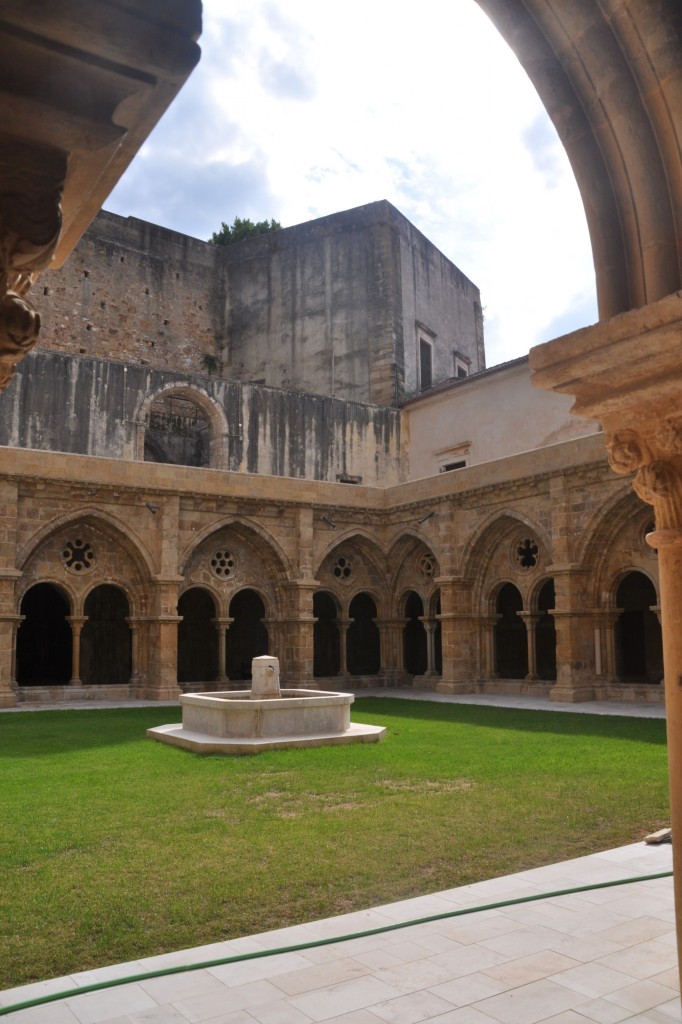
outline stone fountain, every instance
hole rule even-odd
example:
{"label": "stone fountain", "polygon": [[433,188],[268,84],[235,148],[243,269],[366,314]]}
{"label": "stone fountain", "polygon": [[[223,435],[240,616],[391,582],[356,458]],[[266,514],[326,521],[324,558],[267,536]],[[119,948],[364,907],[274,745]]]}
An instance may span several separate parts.
{"label": "stone fountain", "polygon": [[184,695],[179,698],[182,708],[182,723],[155,727],[147,731],[148,737],[198,753],[215,754],[255,753],[272,749],[340,744],[378,742],[385,737],[386,728],[350,722],[350,706],[355,699],[352,693],[280,688],[278,658],[262,655],[252,660],[252,688],[248,690]]}

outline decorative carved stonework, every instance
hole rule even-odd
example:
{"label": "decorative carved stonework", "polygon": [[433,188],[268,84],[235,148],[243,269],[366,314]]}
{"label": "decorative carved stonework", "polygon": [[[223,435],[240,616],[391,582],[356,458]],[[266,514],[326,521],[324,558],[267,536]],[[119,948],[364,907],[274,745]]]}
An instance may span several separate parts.
{"label": "decorative carved stonework", "polygon": [[664,420],[659,427],[656,435],[656,439],[660,448],[665,452],[673,454],[682,455],[682,417],[678,416],[672,416]]}
{"label": "decorative carved stonework", "polygon": [[607,438],[606,445],[610,465],[615,472],[625,474],[633,472],[641,467],[647,460],[648,453],[638,433],[633,430],[624,430],[616,433]]}
{"label": "decorative carved stonework", "polygon": [[4,388],[11,379],[16,363],[37,343],[40,326],[40,315],[26,295],[35,277],[50,265],[59,239],[62,221],[60,204],[66,172],[66,156],[58,151],[16,143],[8,145],[3,138],[0,162],[0,388]]}
{"label": "decorative carved stonework", "polygon": [[645,501],[656,508],[656,519],[660,529],[672,529],[682,526],[682,476],[676,462],[682,451],[682,419],[674,415],[664,419],[643,422],[641,431],[630,429],[619,430],[608,436],[606,444],[610,465],[617,473],[626,474],[637,471],[633,484],[634,491]]}

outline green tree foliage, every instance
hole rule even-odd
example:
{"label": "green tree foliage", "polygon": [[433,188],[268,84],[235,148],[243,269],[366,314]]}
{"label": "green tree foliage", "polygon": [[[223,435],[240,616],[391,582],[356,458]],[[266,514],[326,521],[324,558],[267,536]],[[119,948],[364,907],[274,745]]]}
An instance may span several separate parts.
{"label": "green tree foliage", "polygon": [[279,230],[283,227],[279,222],[273,219],[255,223],[247,218],[235,217],[233,224],[230,226],[222,222],[220,231],[213,233],[209,240],[210,243],[218,245],[229,245],[249,238]]}

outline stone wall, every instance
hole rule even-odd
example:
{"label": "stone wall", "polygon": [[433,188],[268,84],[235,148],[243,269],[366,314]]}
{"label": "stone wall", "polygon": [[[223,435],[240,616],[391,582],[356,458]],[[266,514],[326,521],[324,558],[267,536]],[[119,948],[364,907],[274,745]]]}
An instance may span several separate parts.
{"label": "stone wall", "polygon": [[[165,421],[184,418],[169,412],[169,396],[177,396],[178,408],[195,407],[199,431],[203,423],[211,436],[196,464],[237,472],[367,484],[385,488],[402,480],[401,415],[397,410],[225,380],[215,376],[192,377],[130,363],[36,350],[21,363],[12,384],[0,395],[0,445],[123,459],[144,459],[147,430],[158,443]],[[191,439],[179,433],[174,439],[167,429],[171,441],[165,456],[147,451],[149,461],[186,461],[177,451],[189,451]]]}
{"label": "stone wall", "polygon": [[47,349],[189,374],[213,373],[228,379],[361,402],[394,406],[418,387],[418,330],[426,330],[434,348],[434,382],[453,375],[453,351],[462,352],[474,372],[484,366],[479,290],[389,203],[380,202],[221,248],[132,218],[101,212],[64,267],[45,276],[42,296],[37,296],[44,325],[40,344]]}

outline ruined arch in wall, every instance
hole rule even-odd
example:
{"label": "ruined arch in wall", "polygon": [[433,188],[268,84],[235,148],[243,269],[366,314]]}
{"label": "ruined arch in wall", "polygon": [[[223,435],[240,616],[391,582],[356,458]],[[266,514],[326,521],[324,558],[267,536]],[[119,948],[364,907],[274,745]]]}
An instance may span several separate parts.
{"label": "ruined arch in wall", "polygon": [[228,429],[227,418],[223,407],[202,388],[192,382],[174,382],[163,385],[147,396],[140,405],[135,418],[135,460],[220,469],[227,469],[226,452]]}
{"label": "ruined arch in wall", "polygon": [[600,319],[658,300],[682,288],[681,246],[682,230],[682,105],[679,101],[681,74],[679,56],[682,51],[682,9],[676,0],[657,0],[644,4],[624,4],[617,0],[603,0],[589,5],[552,0],[477,0],[516,54],[538,92],[566,150],[583,197],[595,264]]}

